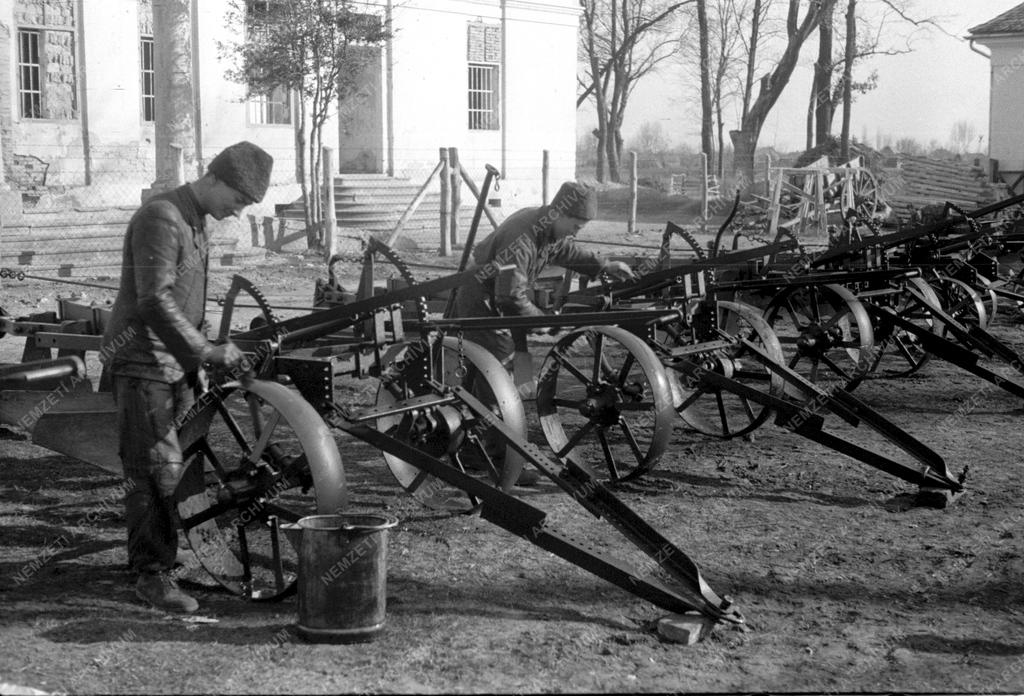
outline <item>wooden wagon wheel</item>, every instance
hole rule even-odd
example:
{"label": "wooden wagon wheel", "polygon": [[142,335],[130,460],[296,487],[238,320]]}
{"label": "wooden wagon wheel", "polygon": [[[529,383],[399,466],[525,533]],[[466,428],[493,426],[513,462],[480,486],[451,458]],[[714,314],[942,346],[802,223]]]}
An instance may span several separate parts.
{"label": "wooden wagon wheel", "polygon": [[201,397],[178,434],[186,457],[192,459],[177,490],[177,509],[183,530],[201,567],[227,590],[253,600],[277,600],[294,593],[298,569],[298,528],[290,526],[306,515],[338,513],[347,506],[347,492],[341,458],[330,430],[313,407],[296,392],[276,383],[248,380],[243,384],[232,382],[217,387]]}
{"label": "wooden wagon wheel", "polygon": [[[599,326],[573,331],[563,336],[546,356],[539,374],[536,397],[537,411],[547,444],[559,458],[573,453],[582,462],[601,460],[610,480],[614,482],[633,479],[654,468],[667,448],[674,420],[673,397],[668,376],[654,351],[639,337],[619,327]],[[594,448],[595,435],[599,449]]]}
{"label": "wooden wagon wheel", "polygon": [[861,220],[871,220],[879,208],[879,188],[877,180],[868,169],[861,167],[851,168],[852,175],[844,182],[843,200],[846,206],[854,208]]}
{"label": "wooden wagon wheel", "polygon": [[[404,343],[392,347],[381,362],[386,366],[375,407],[383,412],[400,410],[403,406],[443,395],[448,387],[463,386],[490,408],[495,417],[517,433],[524,442],[527,438],[527,423],[521,398],[510,375],[491,353],[477,344],[447,335],[442,341]],[[482,469],[494,484],[506,490],[515,484],[524,463],[523,457],[495,436],[495,431],[456,403],[452,402],[381,416],[375,420],[375,428],[463,470]],[[432,509],[460,512],[471,510],[478,502],[465,493],[392,454],[383,453],[387,465],[401,486],[421,503]],[[422,378],[429,372],[434,377],[433,381]],[[433,362],[433,370],[429,369],[428,360]]]}

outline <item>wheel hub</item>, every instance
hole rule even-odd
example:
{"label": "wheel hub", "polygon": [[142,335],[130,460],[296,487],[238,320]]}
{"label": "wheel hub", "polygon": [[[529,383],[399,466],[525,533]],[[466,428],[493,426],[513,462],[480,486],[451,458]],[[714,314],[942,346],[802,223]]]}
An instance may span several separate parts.
{"label": "wheel hub", "polygon": [[602,426],[614,425],[619,420],[619,410],[616,405],[616,391],[611,385],[603,384],[596,386],[588,387],[588,394],[579,407],[580,414]]}
{"label": "wheel hub", "polygon": [[450,406],[410,411],[403,418],[398,428],[401,438],[434,457],[440,457],[454,452],[462,445],[465,435],[462,425],[463,420],[458,410]]}
{"label": "wheel hub", "polygon": [[836,325],[826,329],[819,324],[813,323],[804,330],[798,338],[796,344],[799,350],[805,354],[824,354],[843,341],[842,329]]}

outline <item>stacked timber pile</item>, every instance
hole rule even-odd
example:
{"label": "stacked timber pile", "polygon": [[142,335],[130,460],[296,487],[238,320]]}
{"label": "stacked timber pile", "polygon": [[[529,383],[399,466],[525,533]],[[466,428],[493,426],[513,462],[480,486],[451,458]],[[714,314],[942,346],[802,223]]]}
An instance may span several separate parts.
{"label": "stacked timber pile", "polygon": [[881,189],[882,197],[896,212],[900,217],[907,217],[926,206],[941,205],[948,201],[969,210],[977,208],[1006,197],[1005,186],[991,183],[984,170],[979,167],[951,161],[941,161],[918,156],[900,155],[896,169],[887,171]]}

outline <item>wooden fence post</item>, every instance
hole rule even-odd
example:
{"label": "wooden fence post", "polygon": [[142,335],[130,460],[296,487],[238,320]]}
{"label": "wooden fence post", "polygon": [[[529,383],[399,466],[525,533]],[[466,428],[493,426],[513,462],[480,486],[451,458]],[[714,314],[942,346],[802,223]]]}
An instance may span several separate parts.
{"label": "wooden fence post", "polygon": [[409,205],[403,213],[386,242],[389,247],[393,247],[397,242],[404,227],[426,197],[431,184],[434,178],[442,170],[442,163],[440,159],[438,163],[422,185]]}
{"label": "wooden fence post", "polygon": [[449,162],[451,182],[451,206],[450,229],[450,248],[455,249],[460,245],[459,217],[461,202],[461,187],[462,183],[460,173],[460,164],[458,151],[458,147],[449,147]]}
{"label": "wooden fence post", "polygon": [[547,205],[549,201],[549,176],[550,172],[549,159],[549,150],[545,149],[542,156],[542,205]]}
{"label": "wooden fence post", "polygon": [[[481,192],[466,170],[460,166],[459,172],[463,181],[474,197],[476,201],[480,201]],[[483,211],[494,229],[498,228],[499,224],[487,201],[484,201]]]}
{"label": "wooden fence post", "polygon": [[765,162],[765,198],[771,198],[771,174],[772,160],[770,155],[766,155]]}
{"label": "wooden fence post", "polygon": [[450,220],[451,186],[449,152],[447,148],[441,147],[439,152],[441,165],[440,176],[440,242],[439,255],[443,257],[449,256],[451,252],[449,237]]}
{"label": "wooden fence post", "polygon": [[630,183],[629,206],[629,215],[627,225],[627,235],[633,235],[636,229],[636,225],[638,194],[638,154],[634,151],[630,151]]}
{"label": "wooden fence post", "polygon": [[335,199],[333,161],[333,149],[329,147],[322,147],[322,175],[325,194],[323,199],[324,235],[323,239],[325,259],[329,259],[334,252],[337,225]]}

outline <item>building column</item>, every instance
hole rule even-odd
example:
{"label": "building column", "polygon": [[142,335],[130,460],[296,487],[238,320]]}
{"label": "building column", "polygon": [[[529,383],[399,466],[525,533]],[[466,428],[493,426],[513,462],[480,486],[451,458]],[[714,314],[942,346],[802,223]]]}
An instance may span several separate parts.
{"label": "building column", "polygon": [[[155,95],[155,167],[156,177],[150,189],[142,197],[172,189],[183,184],[183,173],[195,171],[195,98],[193,78],[192,3],[188,0],[152,0],[154,43]],[[183,161],[179,164],[179,152]]]}

